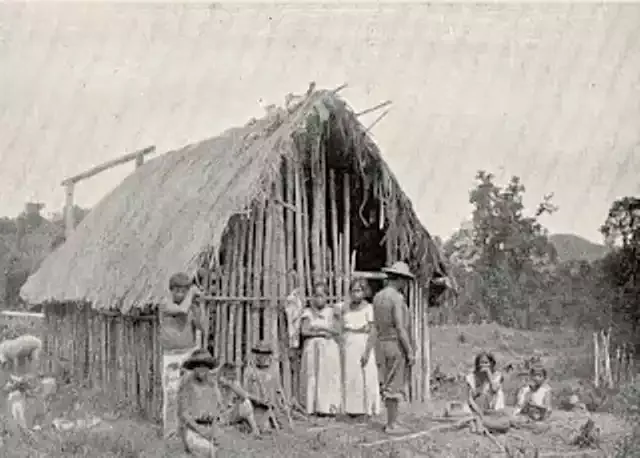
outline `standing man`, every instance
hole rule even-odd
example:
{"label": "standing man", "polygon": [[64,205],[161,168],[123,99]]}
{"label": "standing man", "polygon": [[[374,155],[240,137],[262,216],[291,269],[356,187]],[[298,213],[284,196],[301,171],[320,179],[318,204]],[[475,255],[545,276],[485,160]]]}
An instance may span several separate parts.
{"label": "standing man", "polygon": [[388,277],[385,287],[376,294],[373,300],[374,318],[378,343],[378,363],[380,367],[381,387],[387,413],[386,433],[400,433],[404,432],[397,423],[399,403],[406,398],[406,376],[408,369],[415,361],[414,351],[410,339],[408,330],[409,322],[409,310],[402,292],[405,288],[407,282],[414,278],[407,264],[403,262],[396,262],[390,267],[381,269]]}
{"label": "standing man", "polygon": [[159,310],[160,316],[160,342],[162,350],[162,356],[163,372],[162,376],[163,392],[163,426],[165,439],[177,437],[178,429],[177,406],[177,395],[180,377],[181,365],[198,346],[196,339],[196,330],[204,331],[204,322],[200,308],[193,302],[196,291],[191,278],[185,273],[180,272],[172,275],[169,281],[170,300],[162,303]]}

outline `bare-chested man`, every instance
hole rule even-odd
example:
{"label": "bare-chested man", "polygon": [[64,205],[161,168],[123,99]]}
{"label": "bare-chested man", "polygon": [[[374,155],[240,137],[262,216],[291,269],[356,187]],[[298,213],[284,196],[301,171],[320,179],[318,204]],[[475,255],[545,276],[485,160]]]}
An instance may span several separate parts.
{"label": "bare-chested man", "polygon": [[397,423],[399,403],[406,398],[406,384],[408,367],[412,365],[415,359],[413,350],[408,331],[409,319],[409,310],[402,292],[407,281],[414,278],[405,262],[396,262],[391,267],[382,269],[388,277],[386,286],[375,295],[373,302],[378,352],[378,363],[380,371],[382,395],[384,400],[387,413],[387,420],[385,431],[389,433],[398,433],[403,432]]}
{"label": "bare-chested man", "polygon": [[[216,456],[216,450],[221,431],[222,424],[240,421],[246,421],[254,433],[258,431],[248,394],[238,385],[223,378],[217,370],[217,363],[206,350],[198,349],[183,364],[183,368],[188,372],[183,376],[178,393],[178,408],[179,430],[186,452],[193,456],[205,458],[212,458]],[[230,390],[240,398],[240,402],[234,405],[231,411],[227,411],[221,392],[221,386]]]}

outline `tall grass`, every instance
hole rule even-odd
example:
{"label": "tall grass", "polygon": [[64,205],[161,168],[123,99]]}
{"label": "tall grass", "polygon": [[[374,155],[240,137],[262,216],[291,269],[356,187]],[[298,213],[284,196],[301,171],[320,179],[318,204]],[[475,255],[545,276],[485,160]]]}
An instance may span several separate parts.
{"label": "tall grass", "polygon": [[620,392],[615,400],[615,405],[616,413],[620,415],[628,424],[631,430],[618,442],[615,458],[631,458],[640,456],[640,377],[636,377],[634,382],[627,384]]}

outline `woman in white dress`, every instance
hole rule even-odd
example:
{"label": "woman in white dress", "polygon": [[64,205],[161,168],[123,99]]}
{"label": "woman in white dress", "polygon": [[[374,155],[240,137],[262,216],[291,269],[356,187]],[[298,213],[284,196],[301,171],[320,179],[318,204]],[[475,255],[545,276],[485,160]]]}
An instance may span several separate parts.
{"label": "woman in white dress", "polygon": [[337,414],[340,410],[341,399],[340,354],[339,346],[337,342],[338,332],[334,318],[335,312],[333,307],[327,305],[327,286],[323,283],[315,283],[310,307],[305,308],[300,319],[301,336],[304,340],[301,364],[301,385],[302,403],[308,415],[315,414],[324,416]]}
{"label": "woman in white dress", "polygon": [[341,321],[343,348],[343,372],[344,378],[343,391],[344,412],[351,416],[368,416],[380,414],[381,407],[378,373],[374,348],[375,340],[375,333],[373,307],[366,299],[369,289],[368,284],[365,279],[357,279],[352,282],[350,290],[350,297],[342,307],[341,316]]}

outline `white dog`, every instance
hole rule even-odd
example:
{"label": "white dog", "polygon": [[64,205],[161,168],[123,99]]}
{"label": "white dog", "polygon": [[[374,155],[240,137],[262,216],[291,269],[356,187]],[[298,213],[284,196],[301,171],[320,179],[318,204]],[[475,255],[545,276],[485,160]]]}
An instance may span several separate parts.
{"label": "white dog", "polygon": [[3,369],[10,369],[15,372],[19,370],[26,370],[30,372],[37,371],[42,349],[42,341],[37,337],[30,335],[22,335],[22,336],[0,342],[0,366]]}

